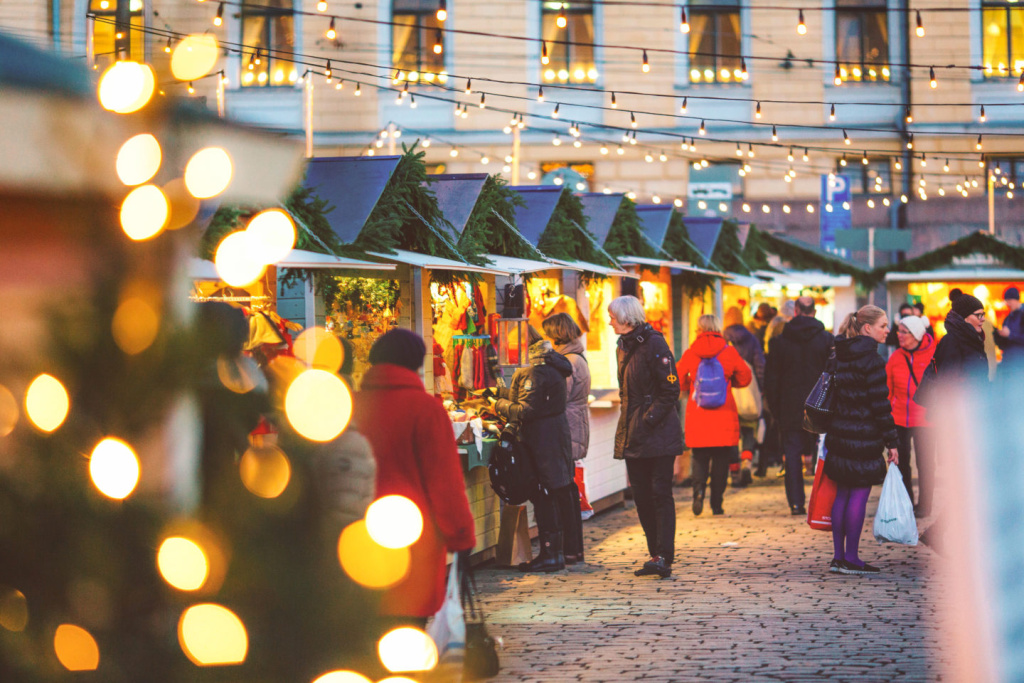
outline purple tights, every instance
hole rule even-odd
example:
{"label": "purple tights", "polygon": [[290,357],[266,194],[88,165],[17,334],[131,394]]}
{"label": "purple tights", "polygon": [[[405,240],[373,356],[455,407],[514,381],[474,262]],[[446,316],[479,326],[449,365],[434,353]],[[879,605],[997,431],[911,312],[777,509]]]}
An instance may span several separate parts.
{"label": "purple tights", "polygon": [[871,491],[870,487],[860,488],[853,488],[838,486],[837,492],[831,515],[833,539],[834,543],[834,559],[843,560],[859,566],[863,564],[858,557],[859,542],[866,514],[866,506]]}

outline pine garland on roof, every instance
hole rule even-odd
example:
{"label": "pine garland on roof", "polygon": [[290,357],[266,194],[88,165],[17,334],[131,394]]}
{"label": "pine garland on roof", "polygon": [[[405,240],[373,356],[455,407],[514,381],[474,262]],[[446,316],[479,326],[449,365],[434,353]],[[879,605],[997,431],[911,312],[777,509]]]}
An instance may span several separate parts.
{"label": "pine garland on roof", "polygon": [[1024,270],[1024,249],[1004,242],[985,232],[978,231],[901,264],[894,264],[878,268],[871,273],[881,279],[889,272],[922,272],[950,266],[954,258],[974,254],[990,255],[1009,267]]}
{"label": "pine garland on roof", "polygon": [[795,270],[818,270],[826,273],[850,275],[858,282],[867,287],[877,280],[865,270],[826,252],[792,238],[767,232],[758,231],[757,240],[762,250],[779,257],[785,267]]}
{"label": "pine garland on roof", "polygon": [[544,255],[512,228],[515,224],[515,208],[526,204],[521,194],[510,188],[507,182],[499,176],[492,175],[487,178],[458,243],[459,250],[468,255],[491,254],[534,260],[541,259]]}
{"label": "pine garland on roof", "polygon": [[723,221],[719,237],[712,254],[711,261],[716,264],[727,272],[743,275],[750,275],[751,272],[741,255],[742,250],[738,235],[738,224],[733,221]]}
{"label": "pine garland on roof", "polygon": [[[673,259],[700,267],[704,265],[703,257],[689,240],[689,235],[680,212],[673,210],[662,248],[670,254]],[[688,294],[697,295],[712,287],[714,283],[714,276],[688,271],[683,271],[678,275],[672,276],[681,282],[684,289]]]}
{"label": "pine garland on roof", "polygon": [[746,244],[741,255],[743,260],[751,271],[764,271],[773,270],[768,260],[764,245],[761,238],[761,234],[754,225],[751,225]]}
{"label": "pine garland on roof", "polygon": [[610,230],[603,246],[606,251],[614,257],[623,256],[634,256],[655,259],[658,255],[644,236],[635,203],[627,197],[623,197],[615,216]]}
{"label": "pine garland on roof", "polygon": [[[538,249],[551,258],[569,261],[580,261],[602,265],[613,265],[595,248],[592,240],[596,239],[586,228],[587,219],[581,201],[567,189],[563,189],[557,205],[547,226],[538,243]],[[581,234],[577,226],[587,232],[591,240]]]}

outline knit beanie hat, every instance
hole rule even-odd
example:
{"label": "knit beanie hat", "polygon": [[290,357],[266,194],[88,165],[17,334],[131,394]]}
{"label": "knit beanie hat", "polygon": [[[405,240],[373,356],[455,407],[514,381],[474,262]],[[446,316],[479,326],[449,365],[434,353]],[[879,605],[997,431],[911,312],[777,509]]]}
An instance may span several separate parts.
{"label": "knit beanie hat", "polygon": [[424,365],[426,349],[423,339],[415,333],[406,329],[396,328],[386,333],[377,340],[370,349],[369,358],[371,365],[386,363],[397,365],[415,371]]}
{"label": "knit beanie hat", "polygon": [[952,304],[952,310],[964,318],[969,316],[980,309],[985,308],[980,300],[974,296],[964,293]]}
{"label": "knit beanie hat", "polygon": [[916,316],[906,316],[900,319],[899,324],[904,325],[917,341],[921,341],[927,329],[927,322],[925,318]]}
{"label": "knit beanie hat", "polygon": [[1006,300],[1015,300],[1020,301],[1020,292],[1018,288],[1012,286],[1006,288],[1004,292],[1003,299]]}

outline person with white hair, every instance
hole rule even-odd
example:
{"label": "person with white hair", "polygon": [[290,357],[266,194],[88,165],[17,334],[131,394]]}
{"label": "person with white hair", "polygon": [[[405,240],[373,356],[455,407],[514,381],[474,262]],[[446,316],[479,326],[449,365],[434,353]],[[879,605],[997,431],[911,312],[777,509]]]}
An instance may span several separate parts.
{"label": "person with white hair", "polygon": [[611,325],[619,337],[617,353],[621,408],[615,439],[614,458],[625,460],[638,516],[645,534],[650,558],[634,574],[638,576],[655,575],[665,578],[671,575],[671,566],[674,560],[674,542],[676,517],[672,486],[674,459],[683,452],[682,429],[678,411],[680,388],[673,356],[663,335],[648,324],[641,302],[634,296],[620,296],[607,306]]}

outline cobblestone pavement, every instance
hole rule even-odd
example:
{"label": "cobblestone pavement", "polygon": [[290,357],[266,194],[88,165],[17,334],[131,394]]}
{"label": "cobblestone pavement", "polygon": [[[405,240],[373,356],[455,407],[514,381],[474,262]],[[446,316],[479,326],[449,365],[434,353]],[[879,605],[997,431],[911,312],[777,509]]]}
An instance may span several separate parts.
{"label": "cobblestone pavement", "polygon": [[484,567],[476,573],[492,634],[503,638],[502,673],[495,681],[806,681],[940,681],[936,598],[943,593],[927,568],[935,555],[927,548],[876,544],[870,532],[880,486],[874,489],[861,547],[861,557],[883,568],[881,576],[857,577],[827,573],[832,554],[831,534],[811,530],[802,518],[789,515],[781,480],[770,477],[746,489],[726,491],[725,516],[692,516],[689,495],[677,488],[677,550],[673,576],[666,581],[651,577],[635,578],[632,573],[646,557],[642,532],[633,508],[611,510],[584,523],[588,563],[552,575],[523,575],[513,570]]}

